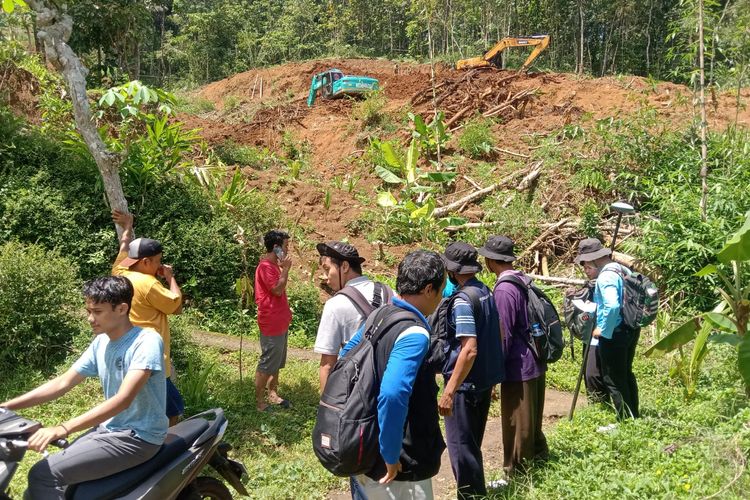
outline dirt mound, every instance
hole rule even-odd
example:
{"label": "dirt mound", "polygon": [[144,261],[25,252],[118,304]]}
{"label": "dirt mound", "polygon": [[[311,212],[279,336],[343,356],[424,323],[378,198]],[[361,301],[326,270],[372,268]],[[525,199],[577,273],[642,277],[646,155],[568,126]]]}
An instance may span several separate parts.
{"label": "dirt mound", "polygon": [[[296,140],[309,142],[312,152],[310,170],[302,173],[299,181],[278,187],[279,171],[252,171],[247,184],[262,190],[274,189],[289,219],[313,229],[315,239],[339,239],[349,236],[348,226],[368,207],[357,199],[356,191],[371,193],[382,183],[370,172],[357,171],[355,159],[362,154],[368,136],[352,115],[353,101],[349,99],[333,100],[318,99],[311,109],[305,105],[312,75],[335,67],[347,74],[371,76],[378,79],[386,97],[386,111],[402,118],[404,110],[411,110],[428,118],[433,112],[433,93],[430,66],[425,64],[402,64],[380,59],[324,59],[249,71],[203,87],[196,95],[212,102],[218,111],[198,116],[182,116],[189,126],[203,129],[202,134],[211,144],[230,139],[238,143],[267,147],[279,151],[284,133],[289,131]],[[492,69],[463,73],[446,67],[437,67],[435,74],[435,91],[438,110],[444,110],[453,128],[459,128],[464,120],[479,113],[502,118],[493,128],[500,146],[521,155],[531,155],[534,141],[529,137],[546,135],[585,118],[629,117],[648,107],[670,126],[681,127],[695,119],[691,92],[687,87],[670,83],[656,83],[640,77],[616,77],[594,78],[558,73],[519,74],[515,72]],[[715,95],[709,102],[709,124],[715,130],[722,130],[735,121],[735,96]],[[368,261],[368,269],[377,272],[391,269],[372,258],[380,253],[378,246],[368,243],[364,236],[349,237]],[[358,176],[358,188],[352,194],[334,186],[334,182],[348,175]],[[739,109],[738,124],[750,126],[750,109]],[[317,255],[312,251],[299,253],[299,261],[315,261]],[[405,248],[388,248],[391,254],[400,256]],[[456,192],[472,190],[472,186],[457,185]],[[742,99],[750,98],[750,89],[743,89]],[[401,125],[400,137],[407,138],[408,134]],[[326,208],[325,197],[330,196],[330,205]],[[233,109],[223,109],[231,102]],[[566,193],[552,193],[559,198]]]}
{"label": "dirt mound", "polygon": [[19,67],[9,62],[0,65],[0,103],[7,105],[17,115],[24,118],[31,123],[38,124],[41,122],[41,117],[37,107],[40,90],[39,83],[35,77],[28,71]]}

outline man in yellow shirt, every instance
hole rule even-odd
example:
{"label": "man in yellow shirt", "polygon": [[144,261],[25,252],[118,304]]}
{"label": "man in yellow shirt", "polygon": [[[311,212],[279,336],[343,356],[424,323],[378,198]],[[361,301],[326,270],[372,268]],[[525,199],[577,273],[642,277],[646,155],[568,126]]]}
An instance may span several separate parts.
{"label": "man in yellow shirt", "polygon": [[[126,277],[134,287],[134,295],[130,312],[130,320],[136,326],[152,328],[162,336],[164,347],[164,363],[167,387],[167,415],[170,421],[170,426],[175,424],[184,410],[184,402],[178,390],[171,381],[170,342],[170,334],[167,316],[171,314],[179,314],[182,309],[182,293],[175,279],[172,267],[162,263],[162,246],[158,241],[147,238],[134,238],[133,215],[114,211],[113,216],[114,222],[123,228],[118,255],[113,265],[112,274]],[[165,287],[157,277],[163,277],[170,287]]]}

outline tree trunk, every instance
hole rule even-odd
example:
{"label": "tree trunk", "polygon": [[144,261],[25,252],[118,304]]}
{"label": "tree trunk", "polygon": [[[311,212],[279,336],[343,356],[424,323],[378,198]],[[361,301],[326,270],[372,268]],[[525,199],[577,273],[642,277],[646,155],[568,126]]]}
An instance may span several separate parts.
{"label": "tree trunk", "polygon": [[645,54],[646,58],[646,76],[650,75],[650,56],[651,34],[651,28],[653,8],[653,0],[650,0],[649,5],[649,9],[648,22],[646,32],[647,37],[646,52]]}
{"label": "tree trunk", "polygon": [[[63,75],[67,82],[73,107],[74,120],[77,128],[94,159],[102,177],[107,200],[111,209],[124,212],[128,211],[127,204],[119,175],[119,167],[122,161],[121,156],[108,150],[99,133],[92,119],[91,111],[86,90],[86,76],[88,71],[77,56],[66,43],[72,32],[72,17],[62,14],[55,8],[49,8],[43,0],[27,0],[28,6],[37,13],[38,37],[43,42],[47,60]],[[116,226],[118,237],[122,232],[122,228]]]}
{"label": "tree trunk", "polygon": [[707,220],[707,196],[708,192],[707,181],[707,122],[705,96],[705,78],[704,55],[703,5],[703,0],[698,0],[699,62],[699,95],[700,117],[701,159],[701,167],[700,171],[701,185],[700,213],[703,220]]}
{"label": "tree trunk", "polygon": [[579,51],[579,58],[577,72],[578,75],[583,75],[584,69],[584,21],[583,0],[578,0],[578,1],[580,28]]}

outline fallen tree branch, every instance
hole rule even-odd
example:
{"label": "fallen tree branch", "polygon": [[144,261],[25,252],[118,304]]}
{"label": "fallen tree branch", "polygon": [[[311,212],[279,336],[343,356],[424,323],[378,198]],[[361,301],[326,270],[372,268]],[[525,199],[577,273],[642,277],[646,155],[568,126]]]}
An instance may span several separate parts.
{"label": "fallen tree branch", "polygon": [[492,148],[495,152],[507,154],[513,156],[524,158],[528,159],[531,156],[524,154],[520,153],[497,147]]}
{"label": "fallen tree branch", "polygon": [[482,189],[476,191],[460,199],[441,207],[436,208],[433,212],[434,217],[438,218],[445,216],[452,211],[469,203],[473,202],[502,187],[506,187],[510,181],[523,174],[527,174],[531,171],[537,170],[541,170],[541,160],[531,166],[521,170],[516,171],[505,177],[497,183]]}
{"label": "fallen tree branch", "polygon": [[458,225],[448,226],[444,228],[444,231],[451,233],[456,232],[463,230],[470,229],[474,229],[491,227],[497,225],[497,222],[471,222]]}
{"label": "fallen tree branch", "polygon": [[526,248],[518,257],[519,261],[530,252],[534,250],[542,243],[552,234],[567,224],[571,222],[572,218],[567,216],[549,227],[540,234],[529,247]]}

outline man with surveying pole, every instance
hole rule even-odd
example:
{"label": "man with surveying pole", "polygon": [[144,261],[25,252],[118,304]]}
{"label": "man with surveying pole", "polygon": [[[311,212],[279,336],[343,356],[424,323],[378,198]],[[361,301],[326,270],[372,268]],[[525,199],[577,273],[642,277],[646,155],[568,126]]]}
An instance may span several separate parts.
{"label": "man with surveying pole", "polygon": [[[622,274],[631,272],[611,259],[612,249],[604,247],[597,238],[587,238],[580,242],[575,262],[583,266],[583,270],[589,279],[595,279],[594,301],[596,305],[596,324],[591,337],[599,340],[598,352],[604,384],[620,419],[639,416],[638,388],[632,365],[640,332],[640,328],[628,328],[623,324],[622,305],[624,283]],[[614,248],[622,214],[632,212],[633,208],[623,203],[615,203],[612,207],[619,214],[612,242]],[[586,363],[589,345],[582,361]]]}

